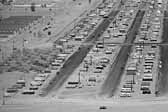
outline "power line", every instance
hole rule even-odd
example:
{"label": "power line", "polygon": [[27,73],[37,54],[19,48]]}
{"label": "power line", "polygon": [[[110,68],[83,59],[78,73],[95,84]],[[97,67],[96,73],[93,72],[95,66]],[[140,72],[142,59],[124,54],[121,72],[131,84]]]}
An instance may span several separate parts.
{"label": "power line", "polygon": [[[168,43],[141,43],[139,42],[135,43],[137,42],[133,43],[120,43],[114,42],[116,43],[112,42],[104,42],[98,41],[100,42],[86,43],[72,43],[72,45],[76,45],[81,46],[79,45],[84,46],[86,46],[100,44],[109,45],[113,45],[126,46],[133,46],[138,45],[149,46],[153,45],[162,46],[168,46]],[[69,45],[69,44],[68,43],[68,45]]]}

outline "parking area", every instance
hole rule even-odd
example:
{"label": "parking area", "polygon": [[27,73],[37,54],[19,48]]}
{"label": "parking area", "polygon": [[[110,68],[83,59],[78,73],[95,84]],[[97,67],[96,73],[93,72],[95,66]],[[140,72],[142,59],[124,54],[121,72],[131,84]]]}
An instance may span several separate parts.
{"label": "parking area", "polygon": [[161,41],[163,22],[163,10],[160,5],[156,2],[155,4],[157,8],[154,9],[150,4],[148,8],[148,12],[147,10],[146,12],[140,28],[137,37],[136,35],[135,43],[141,43],[138,45],[133,45],[132,47],[132,51],[129,55],[128,61],[127,61],[126,65],[121,82],[115,97],[122,97],[143,98],[149,98],[154,97],[157,95],[158,89],[157,81],[158,81],[159,68],[161,68],[160,53],[160,47],[156,45],[156,43],[160,43]]}
{"label": "parking area", "polygon": [[138,11],[137,7],[138,7],[137,2],[135,2],[135,4],[131,6],[128,5],[129,1],[122,7],[122,8],[115,18],[111,23],[107,29],[96,43],[96,44],[90,51],[79,66],[72,74],[72,76],[68,79],[60,90],[58,95],[55,96],[62,98],[70,97],[77,98],[81,97],[85,98],[89,97],[93,98],[97,98],[98,97],[101,90],[102,85],[106,79],[108,75],[112,65],[116,59],[121,48],[121,46],[113,44],[114,43],[124,43],[125,39],[126,39],[126,35]]}

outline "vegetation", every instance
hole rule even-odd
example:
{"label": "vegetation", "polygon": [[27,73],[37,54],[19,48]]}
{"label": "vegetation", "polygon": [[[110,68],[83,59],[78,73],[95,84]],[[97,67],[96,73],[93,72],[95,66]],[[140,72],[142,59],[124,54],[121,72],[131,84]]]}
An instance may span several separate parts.
{"label": "vegetation", "polygon": [[35,12],[35,3],[31,3],[31,7],[30,7],[32,12]]}
{"label": "vegetation", "polygon": [[0,63],[0,73],[5,72],[17,71],[26,72],[33,71],[40,72],[47,68],[49,68],[50,63],[53,57],[52,55],[53,55],[52,51],[51,49],[47,49],[43,50],[39,49],[29,50],[31,49],[23,49],[23,51],[16,49],[18,50],[15,50],[13,54],[7,59],[3,62]]}

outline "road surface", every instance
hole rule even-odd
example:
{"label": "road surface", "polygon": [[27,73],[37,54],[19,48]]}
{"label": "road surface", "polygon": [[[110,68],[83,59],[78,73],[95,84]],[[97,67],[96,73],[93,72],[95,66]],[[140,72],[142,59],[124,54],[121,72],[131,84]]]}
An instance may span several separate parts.
{"label": "road surface", "polygon": [[[159,95],[163,95],[167,93],[168,93],[168,68],[167,70],[168,66],[168,56],[167,58],[168,54],[168,46],[161,46],[161,54],[162,68],[160,69],[160,73],[159,77],[160,75],[159,79],[160,77],[159,86]],[[168,13],[166,10],[164,13],[164,23],[163,28],[162,43],[164,44],[168,44],[168,30],[167,32],[168,28],[168,17],[167,19],[168,15]]]}

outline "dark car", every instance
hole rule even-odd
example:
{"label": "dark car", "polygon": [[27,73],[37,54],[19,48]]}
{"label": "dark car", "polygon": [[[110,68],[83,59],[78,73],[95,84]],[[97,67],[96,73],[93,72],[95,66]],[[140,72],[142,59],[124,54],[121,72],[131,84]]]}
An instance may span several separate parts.
{"label": "dark car", "polygon": [[107,107],[105,106],[100,106],[99,109],[107,109]]}
{"label": "dark car", "polygon": [[14,93],[18,92],[18,89],[14,88],[7,88],[6,92],[10,93]]}
{"label": "dark car", "polygon": [[146,89],[142,91],[142,94],[151,94],[151,91],[148,89]]}

